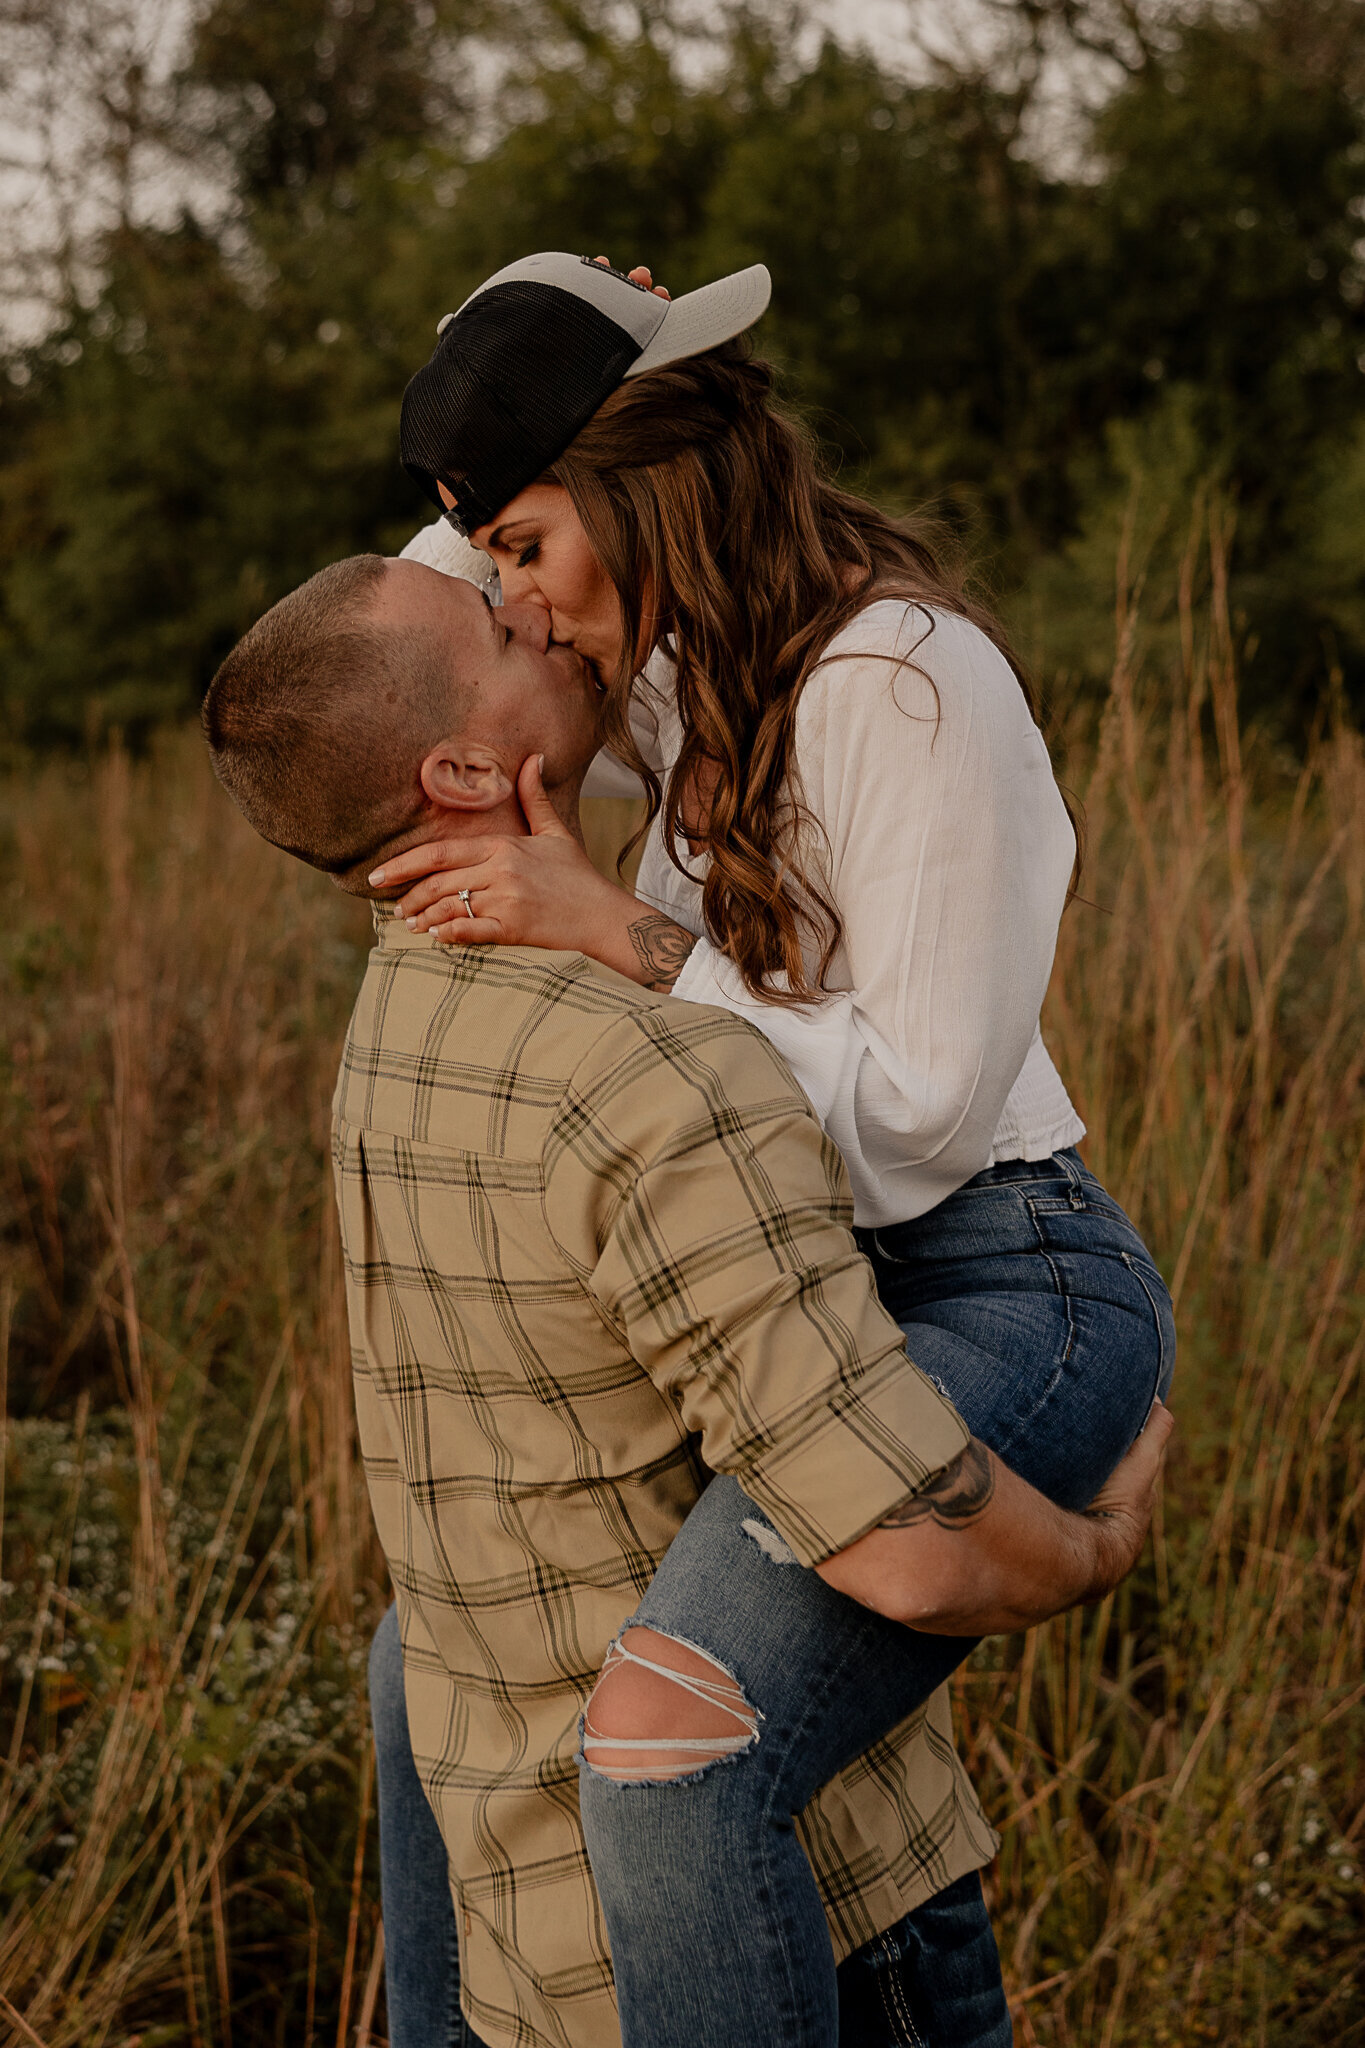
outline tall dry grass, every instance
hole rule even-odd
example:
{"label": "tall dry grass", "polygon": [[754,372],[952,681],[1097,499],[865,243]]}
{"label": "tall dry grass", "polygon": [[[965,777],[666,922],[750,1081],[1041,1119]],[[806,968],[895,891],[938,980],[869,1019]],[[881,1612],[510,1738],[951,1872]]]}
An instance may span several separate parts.
{"label": "tall dry grass", "polygon": [[[366,914],[253,840],[216,794],[192,737],[169,736],[149,761],[46,769],[6,792],[2,1345],[8,1379],[0,1632],[0,2039],[59,2048],[338,2044],[382,2039],[382,1963],[363,1696],[363,1648],[386,1595],[356,1468],[324,1139],[334,1056],[368,937]],[[1125,596],[1109,704],[1059,735],[1089,826],[1085,898],[1066,918],[1046,1028],[1089,1124],[1088,1157],[1139,1219],[1178,1295],[1180,1435],[1152,1553],[1115,1599],[1025,1638],[988,1645],[959,1683],[961,1738],[1005,1838],[992,1886],[1021,2040],[1099,2048],[1166,2042],[1343,2043],[1364,2037],[1365,1975],[1361,1354],[1365,1001],[1365,762],[1355,735],[1326,724],[1301,763],[1241,728],[1216,518],[1195,531],[1182,585],[1182,653],[1175,672],[1145,673],[1139,617]],[[599,852],[625,831],[615,812],[594,820]]]}
{"label": "tall dry grass", "polygon": [[1173,1400],[1180,1427],[1149,1562],[1101,1608],[1057,1621],[962,1680],[960,1721],[971,1760],[1005,1835],[995,1887],[1020,2036],[1025,2043],[1338,2043],[1365,2039],[1365,1721],[1365,1411],[1360,1396],[1365,1327],[1365,758],[1358,735],[1326,720],[1300,763],[1240,725],[1223,524],[1214,505],[1193,523],[1180,583],[1181,654],[1175,673],[1143,675],[1141,616],[1119,561],[1118,658],[1098,731],[1059,736],[1088,827],[1083,896],[1065,919],[1044,1029],[1089,1127],[1086,1154],[1155,1247],[1175,1298],[1181,1349]]}
{"label": "tall dry grass", "polygon": [[7,794],[4,1355],[9,1387],[0,1655],[0,2028],[31,2044],[344,2042],[370,2027],[382,1965],[372,1871],[364,1864],[371,1800],[362,1659],[384,1586],[354,1452],[339,1256],[325,1174],[327,1110],[337,1043],[369,938],[366,912],[254,841],[218,796],[195,741],[182,734],[135,767],[117,750],[86,772],[53,766]]}

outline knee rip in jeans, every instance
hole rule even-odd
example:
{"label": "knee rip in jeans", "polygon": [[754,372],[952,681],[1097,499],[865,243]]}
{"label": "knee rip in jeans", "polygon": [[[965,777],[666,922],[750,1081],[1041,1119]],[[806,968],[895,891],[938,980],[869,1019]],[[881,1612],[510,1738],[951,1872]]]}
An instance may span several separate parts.
{"label": "knee rip in jeans", "polygon": [[746,1518],[740,1522],[740,1527],[745,1536],[754,1543],[771,1563],[778,1565],[797,1565],[799,1561],[789,1545],[766,1522],[752,1518]]}
{"label": "knee rip in jeans", "polygon": [[611,1647],[584,1713],[582,1747],[585,1762],[594,1774],[621,1784],[694,1780],[714,1765],[742,1754],[757,1743],[762,1715],[751,1705],[735,1677],[715,1657],[691,1644],[651,1628],[634,1625]]}

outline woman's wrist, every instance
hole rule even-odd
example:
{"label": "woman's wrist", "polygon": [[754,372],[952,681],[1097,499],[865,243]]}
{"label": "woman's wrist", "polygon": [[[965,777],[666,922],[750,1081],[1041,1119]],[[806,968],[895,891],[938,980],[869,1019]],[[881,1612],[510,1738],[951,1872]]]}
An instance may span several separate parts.
{"label": "woman's wrist", "polygon": [[696,936],[664,915],[645,906],[638,906],[641,912],[628,926],[628,933],[638,964],[639,972],[632,976],[657,992],[670,992],[697,942]]}
{"label": "woman's wrist", "polygon": [[612,897],[595,944],[586,949],[595,958],[643,986],[660,993],[669,993],[697,941],[695,935],[626,891],[612,887]]}

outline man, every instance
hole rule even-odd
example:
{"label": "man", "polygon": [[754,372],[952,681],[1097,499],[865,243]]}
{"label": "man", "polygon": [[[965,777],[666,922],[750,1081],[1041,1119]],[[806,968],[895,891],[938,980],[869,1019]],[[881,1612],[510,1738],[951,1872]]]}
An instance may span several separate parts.
{"label": "man", "polygon": [[[628,1628],[638,1665],[597,1675],[711,1472],[741,1483],[757,1542],[894,1622],[963,1636],[1023,1625],[1110,1588],[1137,1556],[1168,1423],[1163,1416],[1108,1497],[1112,1520],[1062,1514],[1000,1465],[910,1361],[853,1244],[843,1166],[770,1046],[738,1018],[646,991],[579,955],[509,947],[450,950],[377,915],[379,937],[351,1023],[335,1104],[335,1146],[361,1439],[376,1519],[398,1592],[412,1749],[449,1853],[466,2016],[491,2048],[607,2048],[617,2036],[607,1946],[583,1843],[575,1755],[583,1707],[601,1781],[632,1774],[641,1747],[688,1745],[713,1761],[757,1743],[763,1702],[707,1672],[705,1648]],[[522,833],[517,775],[534,752],[550,802],[569,831],[597,737],[594,687],[537,607],[504,607],[418,563],[363,557],[327,569],[262,619],[218,672],[204,718],[218,774],[257,830],[362,895],[375,865],[435,832]],[[990,1858],[994,1842],[953,1750],[945,1693],[831,1777],[802,1818],[836,1953],[849,1958]],[[720,1739],[707,1714],[722,1697],[738,1735]]]}

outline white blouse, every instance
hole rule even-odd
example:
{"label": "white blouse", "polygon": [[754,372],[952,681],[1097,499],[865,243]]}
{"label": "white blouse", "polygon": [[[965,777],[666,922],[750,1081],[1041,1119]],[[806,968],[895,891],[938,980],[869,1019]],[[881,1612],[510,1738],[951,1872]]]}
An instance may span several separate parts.
{"label": "white blouse", "polygon": [[[805,808],[819,829],[803,854],[840,912],[844,931],[823,1000],[792,1009],[759,1003],[702,929],[700,880],[706,864],[679,848],[687,874],[669,861],[657,820],[643,851],[636,893],[699,937],[673,991],[682,999],[719,1005],[749,1019],[781,1052],[848,1165],[858,1224],[884,1225],[923,1214],[988,1165],[1011,1158],[1040,1159],[1079,1140],[1085,1132],[1042,1041],[1038,1025],[1074,855],[1074,838],[1042,737],[1010,667],[980,629],[951,614],[890,600],[873,603],[832,640],[797,702],[795,754]],[[663,780],[677,760],[681,736],[666,657],[656,656],[639,684],[632,722],[642,755]],[[458,537],[445,525],[418,536],[405,554],[486,581],[486,556],[457,566]],[[638,795],[632,772],[603,754],[592,767],[585,795]]]}

